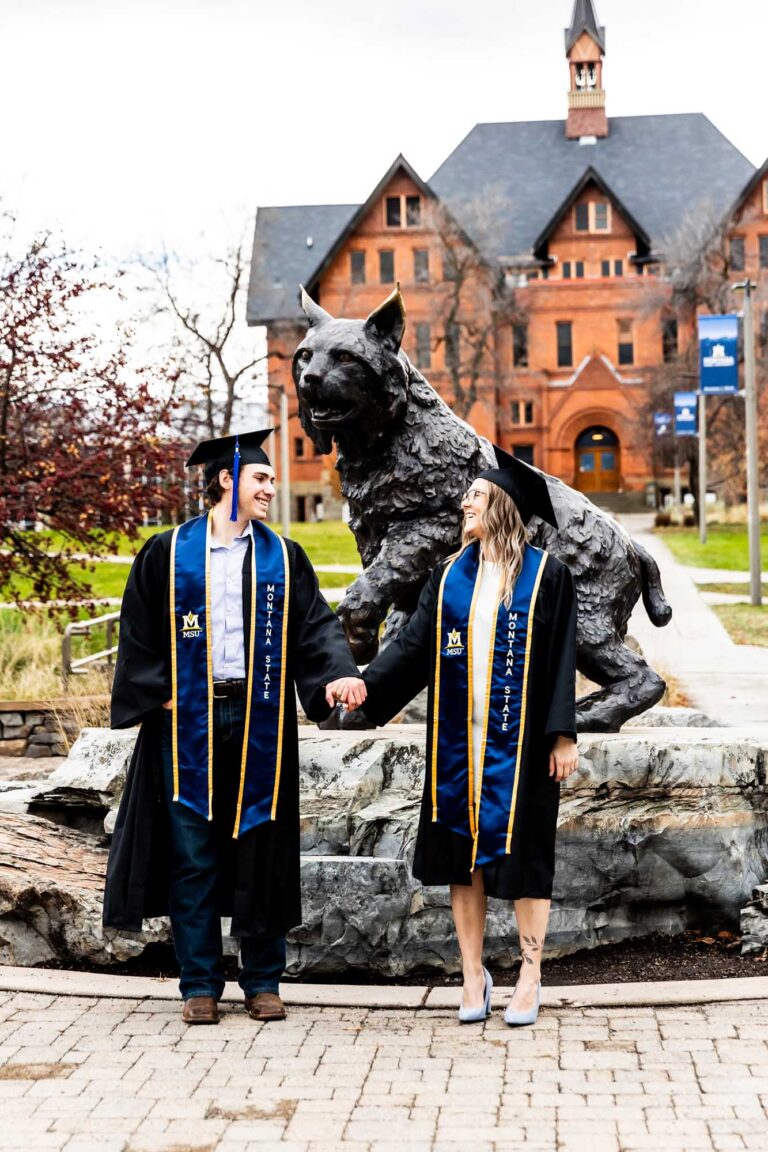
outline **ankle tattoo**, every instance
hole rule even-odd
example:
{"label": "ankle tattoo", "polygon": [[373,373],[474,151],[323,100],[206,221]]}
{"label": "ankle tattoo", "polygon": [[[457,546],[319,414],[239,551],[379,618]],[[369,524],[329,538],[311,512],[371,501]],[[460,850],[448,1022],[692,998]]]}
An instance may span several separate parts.
{"label": "ankle tattoo", "polygon": [[539,940],[534,936],[520,935],[522,963],[533,966],[536,962],[536,954],[541,951],[543,940]]}

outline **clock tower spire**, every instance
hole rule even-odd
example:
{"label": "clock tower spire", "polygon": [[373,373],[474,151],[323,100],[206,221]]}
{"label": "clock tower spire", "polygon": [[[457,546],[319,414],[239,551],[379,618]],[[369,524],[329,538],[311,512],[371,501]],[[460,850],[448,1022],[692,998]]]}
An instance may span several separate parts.
{"label": "clock tower spire", "polygon": [[596,138],[608,136],[608,123],[605,107],[605,91],[602,85],[602,63],[605,50],[605,29],[598,24],[593,0],[575,0],[570,25],[565,31],[566,56],[569,64],[570,80],[566,134],[567,139]]}

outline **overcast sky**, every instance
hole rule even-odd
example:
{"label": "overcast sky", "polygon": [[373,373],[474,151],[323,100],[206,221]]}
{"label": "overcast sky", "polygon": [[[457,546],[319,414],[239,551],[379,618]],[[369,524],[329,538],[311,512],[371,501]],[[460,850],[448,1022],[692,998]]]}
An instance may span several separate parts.
{"label": "overcast sky", "polygon": [[[183,252],[209,245],[263,204],[361,201],[401,150],[426,179],[476,122],[565,117],[567,80],[563,37],[573,0],[386,0],[377,4],[356,0],[8,0],[0,0],[2,135],[0,139],[0,194],[33,225],[59,225],[71,240],[118,257],[165,242]],[[768,156],[765,53],[768,42],[767,0],[597,0],[597,12],[608,39],[604,74],[608,116],[701,111],[756,165]]]}

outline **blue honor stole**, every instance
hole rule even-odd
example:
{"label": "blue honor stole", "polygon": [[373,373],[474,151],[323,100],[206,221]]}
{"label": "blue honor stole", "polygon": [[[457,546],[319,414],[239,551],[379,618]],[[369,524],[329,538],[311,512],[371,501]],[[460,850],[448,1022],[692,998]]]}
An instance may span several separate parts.
{"label": "blue honor stole", "polygon": [[[258,521],[252,521],[253,538],[250,550],[250,618],[245,624],[247,661],[245,726],[238,798],[233,837],[275,818],[280,780],[283,736],[289,588],[289,568],[286,548],[282,538]],[[210,581],[211,514],[190,520],[175,529],[172,539],[170,581],[170,617],[172,622],[171,661],[173,698],[172,733],[174,801],[181,802],[208,820],[213,819],[213,690]]]}
{"label": "blue honor stole", "polygon": [[447,565],[441,581],[437,607],[437,649],[434,676],[434,706],[431,765],[432,819],[473,840],[472,869],[510,853],[525,733],[529,666],[531,657],[535,605],[548,553],[526,544],[521,568],[516,581],[509,609],[501,601],[501,586],[496,593],[497,610],[488,653],[489,673],[487,681],[479,763],[473,763],[473,636],[475,605],[481,574],[479,545],[471,544]]}

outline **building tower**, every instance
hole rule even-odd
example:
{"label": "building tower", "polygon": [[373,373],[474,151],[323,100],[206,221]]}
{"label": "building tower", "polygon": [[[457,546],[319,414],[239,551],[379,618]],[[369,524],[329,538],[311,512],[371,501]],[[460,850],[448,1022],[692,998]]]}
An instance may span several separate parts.
{"label": "building tower", "polygon": [[565,30],[566,56],[569,62],[570,78],[570,89],[568,95],[568,114],[566,124],[566,138],[571,139],[607,137],[609,129],[605,108],[605,91],[602,85],[602,62],[605,51],[605,28],[599,25],[592,0],[575,0],[570,27]]}

